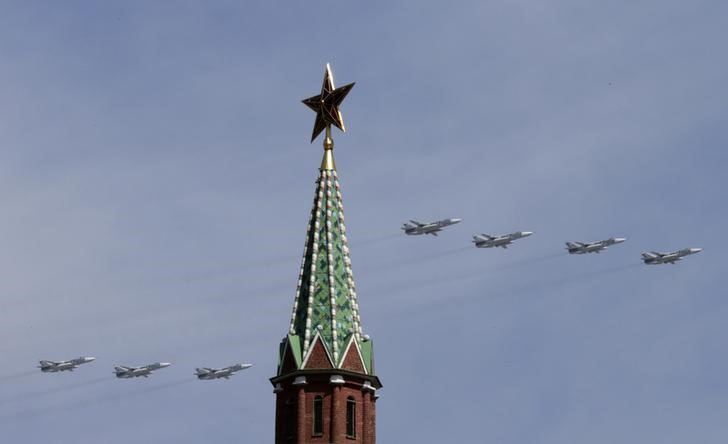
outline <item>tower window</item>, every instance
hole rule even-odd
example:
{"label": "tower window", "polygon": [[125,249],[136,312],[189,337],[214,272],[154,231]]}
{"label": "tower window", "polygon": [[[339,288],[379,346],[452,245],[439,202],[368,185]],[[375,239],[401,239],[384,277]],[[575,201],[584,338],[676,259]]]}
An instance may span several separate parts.
{"label": "tower window", "polygon": [[286,444],[290,443],[294,443],[296,439],[296,427],[297,423],[296,400],[294,397],[290,397],[285,401],[284,414],[284,441]]}
{"label": "tower window", "polygon": [[356,417],[356,400],[351,396],[347,398],[346,413],[346,433],[347,437],[352,438],[356,438],[356,425],[355,421]]}
{"label": "tower window", "polygon": [[313,436],[319,436],[323,435],[323,398],[320,394],[314,397],[313,404]]}

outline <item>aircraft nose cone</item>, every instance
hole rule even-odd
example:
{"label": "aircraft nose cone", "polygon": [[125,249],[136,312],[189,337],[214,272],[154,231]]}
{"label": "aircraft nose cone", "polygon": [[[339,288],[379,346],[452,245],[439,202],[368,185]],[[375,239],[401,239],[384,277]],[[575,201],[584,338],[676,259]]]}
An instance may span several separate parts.
{"label": "aircraft nose cone", "polygon": [[86,357],[84,360],[87,362],[91,362],[95,360],[97,358],[93,357]]}
{"label": "aircraft nose cone", "polygon": [[522,232],[522,234],[524,237],[529,236],[533,234],[534,233],[529,231],[526,231]]}
{"label": "aircraft nose cone", "polygon": [[625,239],[627,238],[614,238],[614,242],[617,243],[621,243],[627,240]]}
{"label": "aircraft nose cone", "polygon": [[704,249],[700,248],[691,248],[690,251],[692,253],[698,253],[702,251]]}
{"label": "aircraft nose cone", "polygon": [[160,366],[163,367],[167,367],[171,365],[171,363],[160,363]]}
{"label": "aircraft nose cone", "polygon": [[462,221],[462,219],[458,218],[452,218],[454,219],[450,219],[451,223],[458,223]]}

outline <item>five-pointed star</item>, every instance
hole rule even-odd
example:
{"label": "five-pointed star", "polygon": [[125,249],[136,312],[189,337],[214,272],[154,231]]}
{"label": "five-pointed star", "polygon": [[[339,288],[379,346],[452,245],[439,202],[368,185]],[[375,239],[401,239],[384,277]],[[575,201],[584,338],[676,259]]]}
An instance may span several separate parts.
{"label": "five-pointed star", "polygon": [[302,102],[317,113],[311,140],[312,143],[316,138],[327,126],[332,124],[344,132],[345,129],[343,118],[339,110],[339,106],[354,85],[354,82],[337,88],[334,87],[333,78],[330,67],[327,63],[322,87],[320,95],[314,96],[304,100]]}

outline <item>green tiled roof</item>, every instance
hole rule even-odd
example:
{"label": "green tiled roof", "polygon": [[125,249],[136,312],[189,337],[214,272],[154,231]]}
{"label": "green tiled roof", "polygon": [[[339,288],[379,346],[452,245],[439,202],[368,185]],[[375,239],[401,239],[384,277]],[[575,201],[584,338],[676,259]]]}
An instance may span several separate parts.
{"label": "green tiled roof", "polygon": [[319,334],[329,355],[333,360],[334,367],[339,367],[346,347],[353,336],[362,352],[367,371],[371,373],[371,341],[363,338],[355,285],[353,278],[344,218],[344,211],[341,192],[337,174],[334,169],[321,169],[316,188],[306,239],[288,335],[281,349],[283,354],[286,340],[293,350],[299,369],[314,344],[313,339]]}

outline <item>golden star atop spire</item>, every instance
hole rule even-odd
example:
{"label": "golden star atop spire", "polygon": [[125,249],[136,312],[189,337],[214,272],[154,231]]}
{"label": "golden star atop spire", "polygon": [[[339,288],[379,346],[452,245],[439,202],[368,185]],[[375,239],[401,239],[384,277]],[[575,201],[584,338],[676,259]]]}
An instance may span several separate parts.
{"label": "golden star atop spire", "polygon": [[328,63],[325,70],[323,83],[320,95],[311,97],[302,101],[307,106],[317,113],[315,123],[312,134],[311,141],[312,143],[324,129],[329,129],[331,124],[345,132],[345,128],[342,115],[339,109],[340,105],[355,83],[351,83],[337,88],[334,87],[333,76],[330,65]]}

